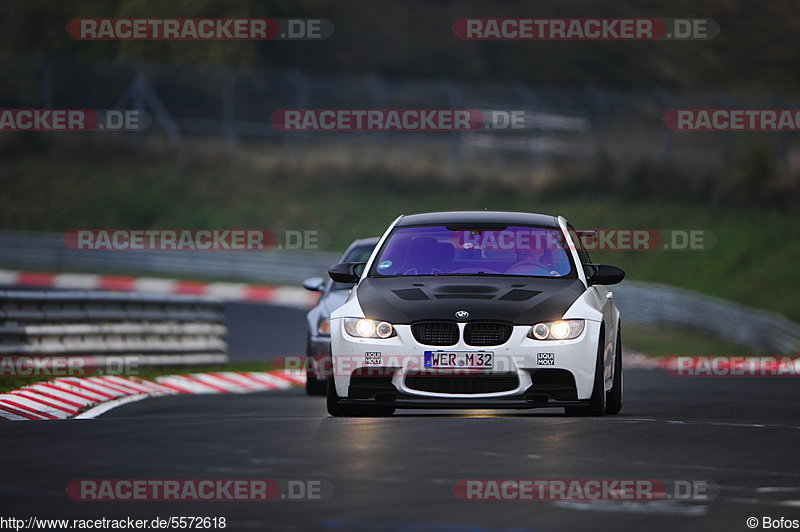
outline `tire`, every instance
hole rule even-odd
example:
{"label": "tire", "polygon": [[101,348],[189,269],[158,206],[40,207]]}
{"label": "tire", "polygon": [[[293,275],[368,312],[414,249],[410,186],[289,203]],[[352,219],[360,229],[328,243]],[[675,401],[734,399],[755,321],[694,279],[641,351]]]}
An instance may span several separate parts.
{"label": "tire", "polygon": [[606,393],[604,389],[603,361],[604,337],[604,330],[601,329],[600,336],[598,342],[598,351],[596,359],[596,363],[592,395],[587,405],[583,406],[565,407],[565,413],[569,416],[603,416],[606,410]]}
{"label": "tire", "polygon": [[395,411],[395,407],[379,406],[346,405],[340,404],[340,399],[335,388],[333,377],[327,378],[327,410],[329,414],[334,417],[376,417],[391,416]]}
{"label": "tire", "polygon": [[619,413],[622,407],[623,387],[623,368],[621,342],[621,335],[618,331],[615,354],[614,365],[614,371],[612,389],[607,393],[606,402],[606,409],[605,413],[613,415]]}

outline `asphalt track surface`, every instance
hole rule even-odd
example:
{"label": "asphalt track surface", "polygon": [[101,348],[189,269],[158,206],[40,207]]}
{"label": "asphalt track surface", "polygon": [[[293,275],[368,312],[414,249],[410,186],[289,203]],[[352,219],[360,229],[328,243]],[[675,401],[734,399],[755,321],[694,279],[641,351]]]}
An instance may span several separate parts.
{"label": "asphalt track surface", "polygon": [[[748,530],[747,517],[800,519],[800,396],[795,377],[673,377],[661,371],[627,370],[625,403],[621,415],[598,418],[567,418],[557,409],[500,412],[434,411],[400,411],[391,418],[329,418],[322,398],[306,397],[301,389],[243,395],[162,397],[122,406],[94,420],[0,423],[0,516],[66,518],[204,516],[226,516],[229,530],[423,531],[427,532],[548,530],[553,531],[602,530]],[[215,502],[76,502],[67,497],[64,490],[70,480],[93,478],[258,478],[324,480],[333,485],[334,495],[323,501]],[[597,502],[461,501],[451,493],[456,480],[472,478],[707,480],[719,489],[710,500]],[[296,314],[269,314],[285,318],[283,331],[303,332]],[[250,310],[249,319],[260,321],[259,312]]]}

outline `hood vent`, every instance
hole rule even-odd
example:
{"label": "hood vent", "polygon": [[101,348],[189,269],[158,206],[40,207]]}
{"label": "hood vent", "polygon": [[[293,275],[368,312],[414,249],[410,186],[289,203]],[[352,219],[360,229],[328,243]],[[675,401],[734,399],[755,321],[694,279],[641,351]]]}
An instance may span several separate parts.
{"label": "hood vent", "polygon": [[512,289],[501,297],[498,299],[506,301],[524,301],[530,299],[535,296],[542,292],[538,291],[518,289]]}
{"label": "hood vent", "polygon": [[404,300],[411,301],[418,301],[430,299],[425,293],[425,292],[418,288],[411,289],[403,289],[393,290],[393,293],[399,297]]}

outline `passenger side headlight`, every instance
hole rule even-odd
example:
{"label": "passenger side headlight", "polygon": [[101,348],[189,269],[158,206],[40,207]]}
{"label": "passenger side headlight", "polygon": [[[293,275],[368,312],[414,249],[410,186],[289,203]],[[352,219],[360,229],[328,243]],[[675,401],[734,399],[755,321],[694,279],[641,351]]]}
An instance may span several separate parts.
{"label": "passenger side headlight", "polygon": [[581,319],[570,319],[566,320],[560,320],[548,322],[541,322],[534,325],[528,333],[528,337],[539,340],[565,340],[577,338],[583,332],[585,325],[585,320]]}
{"label": "passenger side headlight", "polygon": [[353,337],[366,338],[378,338],[385,339],[396,335],[394,328],[390,323],[384,321],[380,321],[363,318],[344,318],[344,327],[347,333]]}

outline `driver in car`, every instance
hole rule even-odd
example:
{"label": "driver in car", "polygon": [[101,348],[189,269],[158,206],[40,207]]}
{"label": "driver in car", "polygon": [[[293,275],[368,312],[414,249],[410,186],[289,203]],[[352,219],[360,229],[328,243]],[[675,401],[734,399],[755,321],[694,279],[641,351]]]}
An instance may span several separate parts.
{"label": "driver in car", "polygon": [[564,264],[563,261],[556,261],[552,252],[537,246],[523,247],[516,249],[517,261],[508,268],[505,273],[510,274],[526,274],[540,276],[548,274],[555,277],[563,276],[569,272],[569,264]]}

